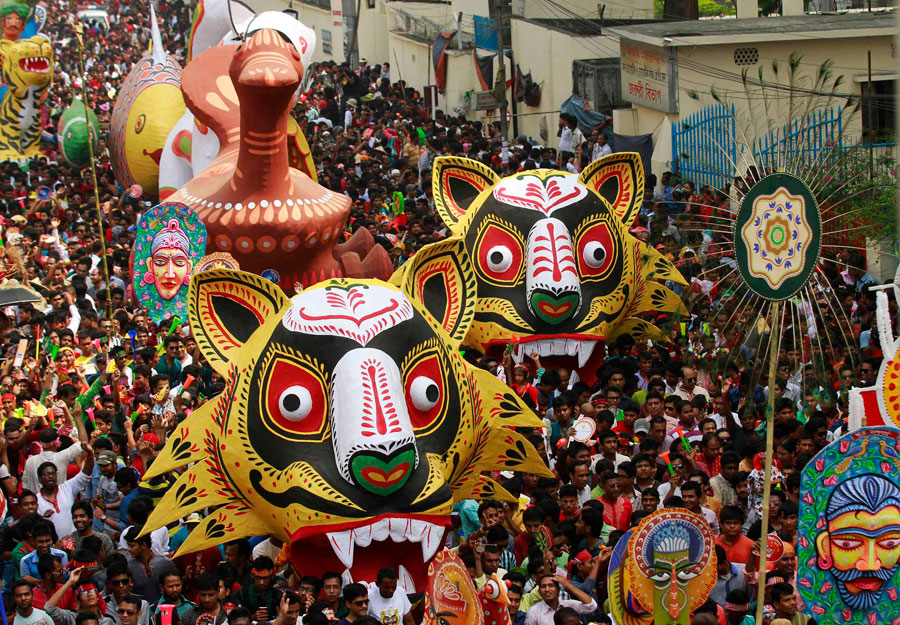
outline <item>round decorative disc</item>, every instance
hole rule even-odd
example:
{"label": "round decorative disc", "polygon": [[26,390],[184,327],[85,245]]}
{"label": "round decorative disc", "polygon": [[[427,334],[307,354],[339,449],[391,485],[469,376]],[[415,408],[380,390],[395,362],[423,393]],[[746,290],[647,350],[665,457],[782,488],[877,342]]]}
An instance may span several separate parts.
{"label": "round decorative disc", "polygon": [[777,173],[764,177],[748,191],[740,206],[735,222],[734,244],[736,261],[742,277],[751,290],[767,300],[780,301],[790,297],[805,285],[815,268],[820,251],[822,222],[816,201],[806,184],[792,175]]}

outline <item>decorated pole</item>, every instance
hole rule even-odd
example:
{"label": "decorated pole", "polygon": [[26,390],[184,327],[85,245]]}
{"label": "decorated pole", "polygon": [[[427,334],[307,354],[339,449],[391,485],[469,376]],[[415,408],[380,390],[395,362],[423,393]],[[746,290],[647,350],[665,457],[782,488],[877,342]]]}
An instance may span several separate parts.
{"label": "decorated pole", "polygon": [[[84,121],[87,126],[87,141],[89,153],[95,204],[100,234],[99,238],[101,246],[101,256],[107,296],[107,303],[106,308],[108,317],[112,318],[112,308],[110,280],[105,240],[105,231],[103,225],[103,217],[100,202],[92,133],[87,114]],[[86,110],[89,110],[89,102],[87,98],[86,79],[83,56],[84,52],[83,36],[84,28],[82,24],[74,21],[73,26],[78,41],[79,51],[78,57],[81,82],[82,99]]]}
{"label": "decorated pole", "polygon": [[768,403],[765,415],[766,423],[766,438],[762,512],[762,522],[760,538],[759,571],[757,591],[757,601],[756,624],[762,625],[764,608],[765,580],[768,546],[769,503],[770,499],[773,456],[773,444],[775,389],[779,346],[780,322],[780,301],[775,301],[771,307],[769,368],[768,375]]}

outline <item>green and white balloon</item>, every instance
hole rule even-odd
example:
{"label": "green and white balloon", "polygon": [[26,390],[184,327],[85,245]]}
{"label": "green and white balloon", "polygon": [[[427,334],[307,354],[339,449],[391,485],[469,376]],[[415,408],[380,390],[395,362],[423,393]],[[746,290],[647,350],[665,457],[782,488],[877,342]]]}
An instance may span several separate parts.
{"label": "green and white balloon", "polygon": [[88,142],[89,131],[95,148],[98,144],[99,136],[99,122],[93,111],[87,108],[81,100],[77,99],[64,112],[60,119],[58,127],[58,142],[62,158],[72,166],[80,168],[87,167],[90,163],[90,154]]}

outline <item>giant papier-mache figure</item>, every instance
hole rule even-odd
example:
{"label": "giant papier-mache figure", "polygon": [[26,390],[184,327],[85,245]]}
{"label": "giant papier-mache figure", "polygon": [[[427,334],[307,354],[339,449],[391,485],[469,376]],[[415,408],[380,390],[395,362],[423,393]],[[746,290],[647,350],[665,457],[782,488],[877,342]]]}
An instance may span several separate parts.
{"label": "giant papier-mache figure", "polygon": [[50,41],[44,34],[14,41],[0,38],[0,71],[5,88],[0,103],[0,160],[24,159],[38,156],[41,136],[40,111],[52,84],[54,69],[54,52]]}
{"label": "giant papier-mache figure", "polygon": [[[603,354],[602,342],[624,333],[666,341],[664,333],[639,316],[645,312],[684,312],[683,305],[677,295],[659,282],[668,280],[685,285],[683,278],[668,259],[627,232],[641,206],[644,191],[643,170],[638,154],[618,153],[593,162],[579,175],[553,170],[529,170],[501,179],[490,169],[477,161],[454,157],[439,157],[434,162],[433,193],[436,209],[456,240],[462,241],[477,274],[478,300],[473,323],[464,343],[484,353],[497,352],[510,345],[516,363],[534,351],[540,353],[542,364],[578,369],[583,380],[591,381]],[[423,297],[430,297],[426,286]]]}
{"label": "giant papier-mache figure", "polygon": [[181,85],[187,104],[197,119],[217,135],[221,148],[212,163],[168,199],[188,205],[205,221],[209,235],[208,252],[230,252],[243,269],[268,277],[288,289],[298,282],[305,286],[333,277],[389,277],[392,266],[385,250],[375,244],[367,229],[359,229],[347,243],[340,243],[350,210],[350,198],[320,186],[305,173],[290,166],[287,134],[290,107],[304,72],[301,51],[314,44],[301,35],[296,42],[286,41],[280,32],[270,28],[249,31],[240,46],[218,46],[202,53],[185,68]]}
{"label": "giant papier-mache figure", "polygon": [[[315,33],[289,14],[275,11],[256,12],[245,4],[236,0],[198,0],[195,4],[193,20],[188,46],[187,63],[191,62],[206,50],[219,45],[237,46],[251,33],[264,28],[272,28],[299,50],[301,63],[305,67],[309,66],[315,46]],[[164,200],[206,169],[219,154],[222,146],[217,135],[195,117],[191,110],[187,109],[168,134],[161,156],[159,178],[160,198]],[[317,180],[317,175],[308,144],[297,122],[289,115],[287,131],[289,158],[290,165]],[[218,67],[220,79],[227,78],[228,66]]]}
{"label": "giant papier-mache figure", "polygon": [[169,131],[185,111],[185,106],[180,87],[182,68],[176,59],[165,52],[152,3],[151,18],[152,48],[133,67],[121,85],[114,104],[110,124],[109,136],[111,163],[116,178],[120,185],[127,189],[136,184],[140,185],[147,199],[157,199],[159,190],[159,165],[162,152]]}
{"label": "giant papier-mache figure", "polygon": [[0,160],[30,158],[39,155],[41,132],[41,108],[50,90],[54,73],[54,56],[52,44],[47,36],[39,33],[46,21],[46,8],[33,1],[26,3],[13,1],[0,4],[0,73]]}
{"label": "giant papier-mache figure", "polygon": [[[338,569],[356,580],[373,581],[380,566],[395,566],[406,593],[424,590],[428,563],[443,545],[453,503],[466,498],[514,499],[483,473],[495,469],[550,475],[534,448],[510,426],[540,427],[540,422],[496,376],[465,364],[458,349],[471,324],[475,305],[475,275],[456,239],[422,249],[409,263],[412,270],[399,286],[375,280],[342,278],[323,281],[289,300],[275,284],[249,273],[212,269],[192,276],[188,308],[191,328],[206,359],[228,382],[224,392],[177,427],[147,476],[182,470],[180,477],[156,509],[145,527],[156,528],[199,509],[213,510],[190,535],[179,552],[191,552],[235,538],[270,533],[290,544],[291,558],[299,570],[315,575]],[[444,299],[428,308],[417,296],[417,276],[428,276],[431,290],[443,285]]]}
{"label": "giant papier-mache figure", "polygon": [[172,58],[164,55],[155,17],[151,12],[154,48],[130,73],[117,97],[111,127],[112,162],[118,182],[125,187],[140,183],[145,196],[184,204],[199,215],[209,231],[209,254],[230,254],[241,267],[292,289],[298,281],[305,287],[333,277],[390,277],[392,266],[387,253],[363,227],[348,242],[342,239],[350,208],[350,199],[318,185],[308,145],[296,122],[289,115],[315,44],[315,33],[288,14],[270,11],[258,13],[232,0],[201,0],[197,5],[191,34],[189,61],[183,72]]}

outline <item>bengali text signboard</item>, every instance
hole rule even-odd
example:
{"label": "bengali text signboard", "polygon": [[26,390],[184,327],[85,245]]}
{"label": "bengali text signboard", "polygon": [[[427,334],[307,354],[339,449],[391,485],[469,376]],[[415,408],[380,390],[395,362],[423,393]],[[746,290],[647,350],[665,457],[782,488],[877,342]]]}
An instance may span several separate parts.
{"label": "bengali text signboard", "polygon": [[668,113],[678,112],[678,106],[675,55],[674,50],[634,43],[620,38],[621,60],[621,78],[622,96],[625,101],[644,106]]}

